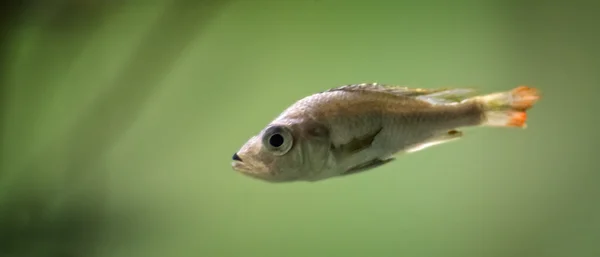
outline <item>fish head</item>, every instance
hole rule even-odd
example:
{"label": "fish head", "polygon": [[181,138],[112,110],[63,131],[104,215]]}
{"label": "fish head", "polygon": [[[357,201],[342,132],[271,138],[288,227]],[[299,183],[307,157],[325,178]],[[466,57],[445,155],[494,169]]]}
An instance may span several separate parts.
{"label": "fish head", "polygon": [[301,180],[309,180],[310,176],[319,171],[323,167],[327,160],[329,152],[329,145],[328,137],[325,130],[321,127],[310,126],[303,122],[299,122],[295,123],[291,122],[285,123],[271,123],[257,135],[249,139],[233,156],[232,168],[237,171],[245,175],[261,180],[269,182],[289,182]]}

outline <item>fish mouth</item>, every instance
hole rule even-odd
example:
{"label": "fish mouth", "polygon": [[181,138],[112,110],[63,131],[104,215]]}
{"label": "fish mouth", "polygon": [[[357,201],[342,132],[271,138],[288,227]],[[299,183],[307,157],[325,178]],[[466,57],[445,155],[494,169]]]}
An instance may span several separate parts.
{"label": "fish mouth", "polygon": [[260,170],[253,166],[251,166],[243,162],[239,161],[234,161],[231,163],[233,170],[234,170],[245,176],[260,180],[267,181],[271,180],[272,178],[265,173],[260,171]]}
{"label": "fish mouth", "polygon": [[245,172],[249,172],[250,170],[250,168],[241,161],[232,161],[231,165],[232,165],[233,170],[244,173]]}

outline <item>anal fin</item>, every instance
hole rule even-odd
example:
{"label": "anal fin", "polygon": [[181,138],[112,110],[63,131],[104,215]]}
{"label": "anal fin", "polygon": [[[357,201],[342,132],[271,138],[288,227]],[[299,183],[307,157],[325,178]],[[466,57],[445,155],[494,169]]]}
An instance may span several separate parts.
{"label": "anal fin", "polygon": [[451,130],[447,132],[434,137],[429,140],[416,145],[404,151],[404,152],[409,153],[416,152],[424,149],[433,146],[445,143],[456,140],[462,137],[463,136],[463,132],[456,130]]}

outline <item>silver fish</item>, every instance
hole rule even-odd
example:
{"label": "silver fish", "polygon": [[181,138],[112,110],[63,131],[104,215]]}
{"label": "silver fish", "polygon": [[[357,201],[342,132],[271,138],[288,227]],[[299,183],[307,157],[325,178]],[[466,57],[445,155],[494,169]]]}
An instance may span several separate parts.
{"label": "silver fish", "polygon": [[475,90],[466,88],[424,89],[382,85],[375,83],[340,86],[305,97],[289,107],[270,123],[257,135],[248,140],[233,156],[232,168],[240,173],[268,182],[316,181],[368,171],[386,164],[396,159],[400,154],[413,152],[461,138],[464,134],[458,128],[480,126],[526,128],[527,112],[540,98],[538,90],[532,87],[520,86],[509,91],[477,96]]}

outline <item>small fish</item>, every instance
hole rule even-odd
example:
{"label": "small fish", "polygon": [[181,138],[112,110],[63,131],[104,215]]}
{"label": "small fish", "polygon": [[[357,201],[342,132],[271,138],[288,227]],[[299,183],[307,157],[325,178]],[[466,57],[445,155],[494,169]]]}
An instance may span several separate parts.
{"label": "small fish", "polygon": [[303,98],[286,109],[257,135],[248,140],[233,156],[232,168],[240,173],[268,182],[316,181],[364,172],[392,162],[401,154],[414,152],[461,138],[464,134],[458,128],[481,126],[526,128],[527,112],[541,97],[537,89],[531,87],[519,86],[510,91],[479,95],[472,89],[462,88],[434,89],[423,89],[383,85],[375,83],[364,83],[335,88]]}

